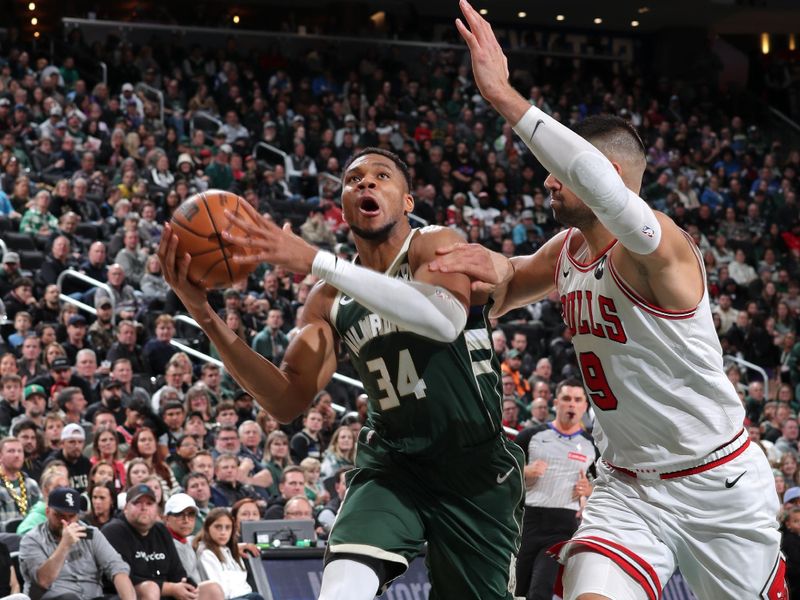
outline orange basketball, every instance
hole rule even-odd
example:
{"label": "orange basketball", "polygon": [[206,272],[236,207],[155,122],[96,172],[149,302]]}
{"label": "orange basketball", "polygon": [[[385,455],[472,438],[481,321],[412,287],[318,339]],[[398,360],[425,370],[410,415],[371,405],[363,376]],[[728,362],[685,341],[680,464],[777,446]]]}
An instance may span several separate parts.
{"label": "orange basketball", "polygon": [[173,216],[171,223],[173,230],[178,237],[178,255],[190,254],[192,258],[188,273],[189,279],[197,284],[202,281],[207,289],[230,287],[232,283],[244,279],[256,268],[257,264],[241,264],[232,260],[234,254],[258,253],[256,251],[234,246],[221,238],[222,232],[227,231],[235,235],[241,235],[245,232],[233,224],[223,215],[226,209],[238,217],[253,223],[251,216],[242,206],[246,201],[233,193],[219,190],[209,190],[194,195],[181,204]]}

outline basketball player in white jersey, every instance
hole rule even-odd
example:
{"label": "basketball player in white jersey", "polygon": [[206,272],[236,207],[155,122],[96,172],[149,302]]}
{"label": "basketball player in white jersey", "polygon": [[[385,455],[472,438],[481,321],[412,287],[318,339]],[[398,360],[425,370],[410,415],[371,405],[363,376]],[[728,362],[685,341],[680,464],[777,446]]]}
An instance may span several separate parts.
{"label": "basketball player in white jersey", "polygon": [[497,315],[537,300],[557,288],[596,417],[595,437],[603,459],[580,526],[572,540],[554,549],[564,567],[562,597],[568,600],[656,600],[677,566],[701,600],[787,599],[776,518],[778,503],[768,462],[743,431],[744,409],[722,369],[721,350],[712,322],[702,260],[687,235],[665,215],[653,212],[638,195],[645,166],[645,150],[635,130],[621,119],[601,116],[586,120],[574,133],[528,102],[509,85],[507,61],[489,25],[465,0],[460,0],[466,24],[457,20],[457,27],[470,49],[475,80],[482,94],[511,125],[550,174],[546,180],[555,217],[570,229],[560,232],[533,255],[510,260],[473,244],[441,249],[441,258],[430,268],[467,273],[474,279],[473,287],[493,292]]}

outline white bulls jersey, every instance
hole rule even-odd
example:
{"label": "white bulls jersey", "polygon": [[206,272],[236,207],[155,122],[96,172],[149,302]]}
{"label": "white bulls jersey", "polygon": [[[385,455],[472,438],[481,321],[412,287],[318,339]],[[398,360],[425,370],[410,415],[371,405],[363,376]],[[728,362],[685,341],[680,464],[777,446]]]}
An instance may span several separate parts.
{"label": "white bulls jersey", "polygon": [[743,428],[744,411],[734,387],[723,372],[721,347],[713,326],[707,290],[696,308],[680,312],[669,311],[653,306],[636,294],[615,271],[611,256],[616,241],[590,263],[582,263],[569,253],[586,248],[579,231],[570,229],[557,262],[555,276],[566,325],[570,328],[586,391],[594,407],[596,421],[594,437],[604,459],[613,465],[637,471],[644,469],[677,470],[696,463],[708,454],[731,441]]}

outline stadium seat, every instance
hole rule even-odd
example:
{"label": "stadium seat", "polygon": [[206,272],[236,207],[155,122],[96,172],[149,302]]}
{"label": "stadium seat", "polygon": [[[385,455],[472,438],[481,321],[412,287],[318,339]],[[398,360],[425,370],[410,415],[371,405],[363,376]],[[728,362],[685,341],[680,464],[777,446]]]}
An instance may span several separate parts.
{"label": "stadium seat", "polygon": [[19,251],[20,259],[20,266],[22,270],[34,271],[39,269],[44,261],[45,255],[41,250],[33,249],[25,249]]}
{"label": "stadium seat", "polygon": [[80,237],[86,238],[91,241],[95,241],[101,238],[101,231],[99,226],[93,223],[79,223],[76,228],[75,233]]}
{"label": "stadium seat", "polygon": [[32,250],[36,250],[36,243],[33,237],[29,234],[14,232],[3,232],[3,239],[8,249],[13,251]]}
{"label": "stadium seat", "polygon": [[4,528],[6,533],[14,534],[21,523],[23,519],[21,517],[16,519],[12,519],[6,522]]}

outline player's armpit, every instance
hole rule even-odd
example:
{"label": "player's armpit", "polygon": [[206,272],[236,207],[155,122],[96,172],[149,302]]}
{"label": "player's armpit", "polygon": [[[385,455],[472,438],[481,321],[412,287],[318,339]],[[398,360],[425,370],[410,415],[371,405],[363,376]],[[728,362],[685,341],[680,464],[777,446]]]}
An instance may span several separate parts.
{"label": "player's armpit", "polygon": [[655,212],[662,229],[661,243],[654,252],[646,255],[636,254],[621,247],[615,250],[613,257],[615,267],[625,281],[643,298],[652,304],[666,310],[675,311],[691,310],[697,306],[705,292],[705,283],[698,255],[693,247],[695,242],[667,216],[659,212]]}

